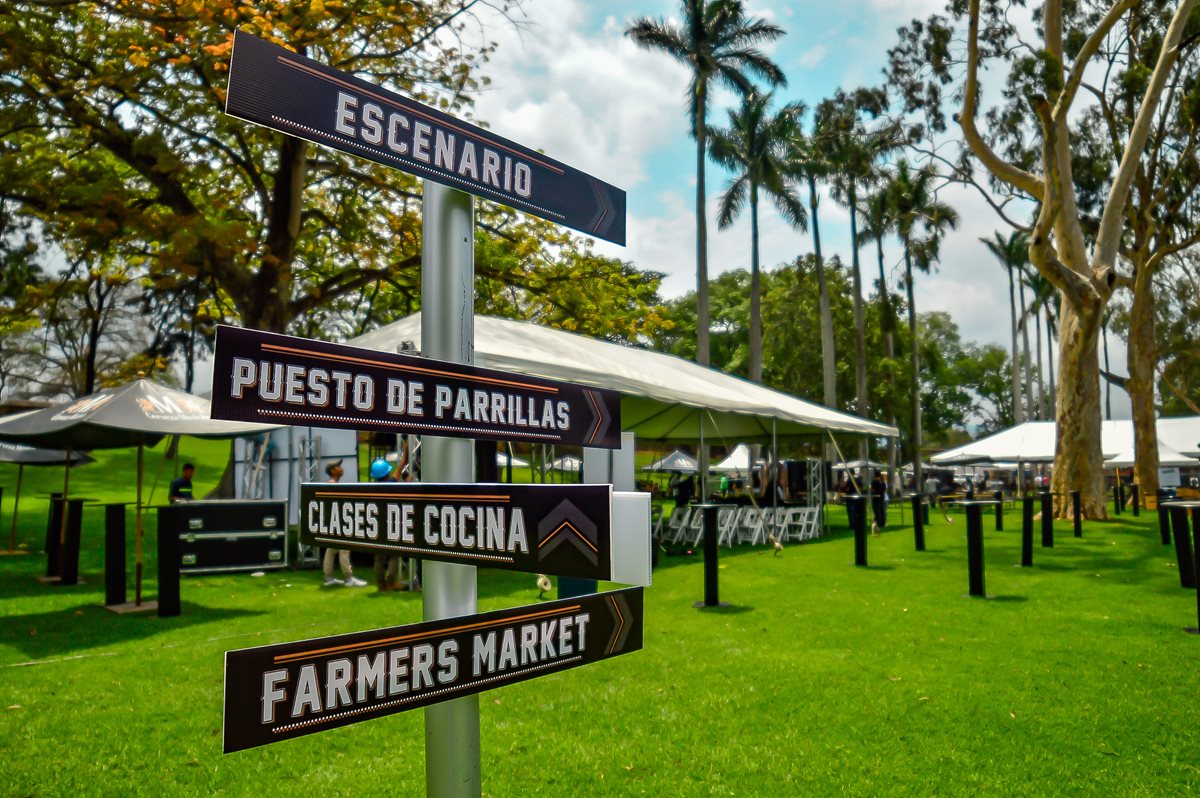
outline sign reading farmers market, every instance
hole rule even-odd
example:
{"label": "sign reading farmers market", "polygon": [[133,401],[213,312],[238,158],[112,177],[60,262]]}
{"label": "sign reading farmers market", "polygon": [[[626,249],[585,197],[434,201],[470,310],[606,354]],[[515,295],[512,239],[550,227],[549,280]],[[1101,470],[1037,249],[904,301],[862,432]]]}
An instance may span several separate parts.
{"label": "sign reading farmers market", "polygon": [[425,559],[600,580],[612,579],[611,485],[368,483],[304,483],[301,488],[300,519],[301,540],[304,544],[373,552],[391,552]]}
{"label": "sign reading farmers market", "polygon": [[225,652],[224,753],[229,753],[412,709],[588,664],[642,648],[643,588],[637,587],[492,612],[330,637]]}
{"label": "sign reading farmers market", "polygon": [[626,244],[625,193],[616,187],[505,138],[239,30],[235,33],[225,113],[310,141],[377,162],[506,205],[620,245]]}
{"label": "sign reading farmers market", "polygon": [[616,392],[466,365],[221,325],[216,333],[211,410],[212,418],[279,424],[553,444],[569,444],[600,448],[620,448],[620,399]]}

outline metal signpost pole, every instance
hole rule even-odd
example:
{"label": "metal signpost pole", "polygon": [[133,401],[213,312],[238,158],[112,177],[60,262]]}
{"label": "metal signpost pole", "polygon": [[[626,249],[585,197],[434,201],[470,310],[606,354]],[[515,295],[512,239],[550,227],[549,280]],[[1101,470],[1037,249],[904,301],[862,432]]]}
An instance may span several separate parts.
{"label": "metal signpost pole", "polygon": [[[425,179],[423,186],[422,301],[422,353],[428,357],[462,363],[473,363],[473,304],[474,300],[473,225],[473,196]],[[477,796],[481,794],[479,715],[478,696],[472,695],[429,706],[425,709],[426,765],[426,790],[428,797]],[[427,561],[423,564],[423,619],[429,621],[477,613],[476,567]],[[425,437],[422,446],[422,480],[426,482],[473,482],[473,443],[468,439]]]}

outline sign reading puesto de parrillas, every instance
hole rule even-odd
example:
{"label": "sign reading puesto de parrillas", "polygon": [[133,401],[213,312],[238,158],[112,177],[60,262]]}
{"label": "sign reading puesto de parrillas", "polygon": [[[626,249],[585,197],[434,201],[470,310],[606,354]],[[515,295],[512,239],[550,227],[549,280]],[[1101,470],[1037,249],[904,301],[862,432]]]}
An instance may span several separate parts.
{"label": "sign reading puesto de parrillas", "polygon": [[224,753],[229,753],[412,709],[588,664],[642,648],[643,588],[637,587],[492,612],[338,636],[226,652],[225,664],[224,715]]}
{"label": "sign reading puesto de parrillas", "polygon": [[620,399],[617,392],[482,368],[221,325],[217,330],[214,354],[211,416],[220,419],[372,431],[611,448],[620,447]]}
{"label": "sign reading puesto de parrillas", "polygon": [[529,148],[410,99],[241,31],[235,32],[226,106],[227,114],[462,190],[624,246],[626,237],[626,192]]}

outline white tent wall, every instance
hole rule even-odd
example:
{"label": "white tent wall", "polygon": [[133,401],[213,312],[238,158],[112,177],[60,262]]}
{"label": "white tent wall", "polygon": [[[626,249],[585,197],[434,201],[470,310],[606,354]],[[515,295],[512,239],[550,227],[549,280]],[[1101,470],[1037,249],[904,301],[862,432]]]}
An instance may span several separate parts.
{"label": "white tent wall", "polygon": [[[324,481],[324,465],[331,460],[341,458],[348,461],[345,469],[348,482],[356,479],[357,443],[355,431],[306,427],[285,427],[272,432],[260,465],[259,455],[263,438],[236,439],[234,444],[235,494],[238,499],[262,498],[288,501],[289,524],[299,524],[299,493],[301,483],[310,479]],[[257,489],[252,492],[252,476],[258,468]]]}

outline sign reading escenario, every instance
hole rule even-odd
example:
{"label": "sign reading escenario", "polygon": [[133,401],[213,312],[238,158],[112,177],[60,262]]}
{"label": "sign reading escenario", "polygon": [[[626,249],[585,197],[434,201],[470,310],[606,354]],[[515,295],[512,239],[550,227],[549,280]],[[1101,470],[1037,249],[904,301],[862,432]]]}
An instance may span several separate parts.
{"label": "sign reading escenario", "polygon": [[211,416],[218,419],[389,432],[609,448],[620,448],[620,398],[616,392],[471,366],[221,325],[217,330],[214,356]]}
{"label": "sign reading escenario", "polygon": [[242,31],[235,33],[225,113],[307,140],[377,162],[511,207],[624,246],[626,230],[624,191],[523,146],[410,99],[324,65]]}
{"label": "sign reading escenario", "polygon": [[229,753],[440,702],[594,662],[642,648],[643,588],[637,587],[492,612],[326,638],[226,652],[225,665],[224,712],[224,753]]}
{"label": "sign reading escenario", "polygon": [[305,544],[377,552],[389,551],[426,559],[608,581],[612,576],[611,549],[612,485],[431,484],[427,483],[304,483],[301,489],[301,539]]}

